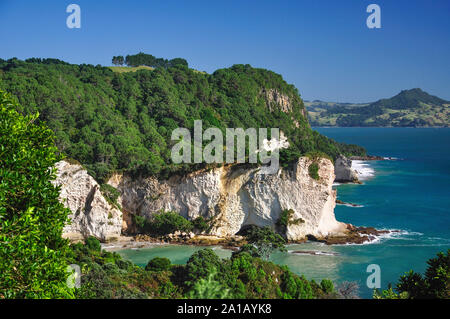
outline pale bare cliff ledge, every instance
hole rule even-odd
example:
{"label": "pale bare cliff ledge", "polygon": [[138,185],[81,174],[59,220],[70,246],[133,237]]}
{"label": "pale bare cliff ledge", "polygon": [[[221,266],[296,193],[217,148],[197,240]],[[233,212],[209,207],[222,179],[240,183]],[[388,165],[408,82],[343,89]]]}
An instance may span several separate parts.
{"label": "pale bare cliff ledge", "polygon": [[269,226],[274,227],[283,209],[291,209],[295,212],[294,219],[301,219],[305,222],[295,225],[289,225],[285,234],[289,241],[302,241],[308,236],[323,238],[330,236],[343,236],[347,231],[347,225],[336,221],[334,213],[336,191],[331,188],[335,177],[333,164],[327,159],[319,159],[319,181],[310,177],[308,171],[311,160],[302,156],[292,169],[280,169],[278,173],[273,175],[261,174],[258,168],[247,168],[225,167],[196,172],[183,177],[173,177],[162,182],[154,178],[133,179],[127,176],[115,175],[107,182],[118,189],[121,194],[118,201],[124,211],[149,218],[154,213],[161,210],[172,210],[191,220],[199,216],[209,218],[214,217],[214,225],[211,234],[222,237],[227,237],[235,234],[245,225]]}
{"label": "pale bare cliff ledge", "polygon": [[57,173],[57,177],[54,183],[61,186],[60,201],[73,212],[70,216],[71,224],[64,227],[63,236],[72,240],[79,240],[90,236],[94,236],[103,241],[112,240],[120,236],[122,227],[122,212],[116,207],[108,202],[101,193],[99,184],[87,172],[80,164],[73,164],[65,161],[61,161],[56,164]]}
{"label": "pale bare cliff ledge", "polygon": [[64,228],[64,236],[74,240],[94,236],[103,241],[108,241],[119,237],[130,220],[126,215],[133,214],[148,217],[161,210],[173,210],[190,219],[202,216],[207,218],[214,217],[214,226],[210,235],[226,237],[236,234],[245,225],[269,226],[274,227],[283,209],[292,209],[294,213],[293,219],[303,219],[303,223],[287,225],[286,238],[291,241],[301,241],[310,236],[320,239],[345,236],[348,231],[347,224],[336,221],[334,213],[336,191],[331,188],[335,177],[333,164],[328,159],[319,159],[318,181],[309,176],[308,168],[311,163],[309,158],[301,157],[291,169],[280,169],[278,173],[272,175],[262,174],[258,168],[221,167],[207,171],[199,171],[183,177],[176,176],[161,182],[154,178],[144,178],[132,179],[128,176],[116,175],[107,182],[118,189],[120,193],[118,202],[122,210],[107,201],[101,192],[98,184],[81,165],[61,161],[56,166],[58,171],[55,183],[61,186],[61,199],[72,212],[71,217],[72,223]]}
{"label": "pale bare cliff ledge", "polygon": [[214,217],[214,226],[211,234],[223,238],[231,236],[247,225],[267,226],[274,227],[283,209],[292,209],[294,213],[293,219],[302,219],[302,223],[288,225],[286,232],[287,239],[292,242],[302,241],[307,238],[322,241],[328,244],[361,243],[368,241],[385,232],[371,228],[357,227],[336,221],[334,213],[337,192],[331,188],[335,178],[333,164],[328,159],[319,159],[318,181],[310,177],[308,168],[312,161],[308,158],[301,157],[291,169],[279,169],[278,174],[272,175],[261,174],[258,168],[221,167],[207,171],[199,171],[183,177],[178,176],[162,181],[152,178],[132,179],[126,176],[116,175],[107,182],[118,189],[121,194],[118,199],[118,205],[113,204],[104,197],[98,184],[80,164],[63,161],[57,163],[57,177],[54,183],[61,186],[60,200],[73,212],[70,216],[72,222],[64,228],[64,236],[73,240],[80,240],[89,236],[95,236],[104,242],[116,240],[133,222],[132,214],[148,217],[161,210],[173,210],[190,219],[202,216],[207,218]]}

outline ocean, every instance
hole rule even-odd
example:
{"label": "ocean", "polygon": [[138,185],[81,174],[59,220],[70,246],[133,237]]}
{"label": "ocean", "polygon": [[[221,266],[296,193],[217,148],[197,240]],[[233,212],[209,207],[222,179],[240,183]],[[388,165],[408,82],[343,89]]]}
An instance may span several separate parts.
{"label": "ocean", "polygon": [[[335,211],[337,220],[360,226],[370,226],[381,229],[400,231],[383,236],[372,242],[359,245],[339,245],[329,246],[319,243],[309,242],[304,244],[288,246],[288,252],[283,253],[279,252],[273,254],[270,259],[277,264],[287,265],[293,272],[318,281],[324,278],[331,279],[337,284],[347,281],[357,282],[359,286],[359,296],[363,298],[371,298],[373,289],[366,286],[367,277],[372,273],[367,272],[367,267],[372,264],[380,265],[381,288],[386,288],[390,282],[395,286],[399,276],[410,270],[423,273],[427,266],[426,261],[442,251],[450,248],[450,128],[314,128],[319,132],[340,142],[357,144],[365,147],[370,155],[377,155],[393,159],[381,161],[353,162],[353,166],[360,172],[363,185],[346,184],[335,186],[340,200],[358,205],[358,207],[337,205]],[[124,257],[143,267],[152,258],[157,256],[170,258],[173,263],[185,263],[191,254],[202,247],[168,245],[142,249],[129,249],[117,251]],[[230,257],[230,251],[213,247],[220,257]],[[314,255],[294,253],[294,251],[315,251]]]}

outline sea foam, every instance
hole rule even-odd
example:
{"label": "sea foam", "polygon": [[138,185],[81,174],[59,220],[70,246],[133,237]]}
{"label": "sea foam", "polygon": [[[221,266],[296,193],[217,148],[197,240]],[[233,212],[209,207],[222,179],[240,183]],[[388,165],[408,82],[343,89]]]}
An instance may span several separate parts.
{"label": "sea foam", "polygon": [[375,175],[375,171],[367,162],[359,160],[352,160],[352,166],[350,167],[356,171],[359,180],[365,180],[370,178],[374,176]]}

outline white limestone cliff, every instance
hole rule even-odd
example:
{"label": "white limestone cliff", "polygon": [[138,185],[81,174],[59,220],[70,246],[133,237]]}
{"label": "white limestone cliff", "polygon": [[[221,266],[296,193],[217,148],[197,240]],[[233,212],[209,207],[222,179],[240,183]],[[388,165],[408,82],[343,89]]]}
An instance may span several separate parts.
{"label": "white limestone cliff", "polygon": [[305,222],[298,225],[288,225],[286,234],[288,239],[294,241],[303,239],[308,235],[320,237],[345,233],[346,224],[336,221],[334,214],[336,191],[331,188],[334,178],[334,168],[330,160],[319,159],[319,181],[310,177],[308,171],[311,160],[302,156],[292,170],[280,169],[276,175],[261,174],[258,168],[221,167],[207,171],[199,171],[183,177],[176,176],[164,181],[159,181],[154,178],[133,179],[127,176],[115,175],[107,182],[118,189],[121,194],[118,200],[124,211],[149,218],[156,212],[163,210],[172,210],[191,220],[201,215],[207,218],[214,217],[214,225],[211,234],[224,237],[233,235],[246,225],[269,226],[274,227],[283,209],[293,209],[295,219],[301,218]]}
{"label": "white limestone cliff", "polygon": [[335,180],[336,182],[347,183],[359,183],[358,175],[356,171],[352,168],[352,160],[349,159],[342,155],[341,155],[336,159],[334,168],[335,170],[335,176],[336,174]]}
{"label": "white limestone cliff", "polygon": [[61,185],[61,199],[72,212],[71,217],[72,223],[64,228],[64,236],[73,240],[94,236],[105,242],[119,237],[131,220],[130,215],[135,214],[149,218],[155,213],[162,210],[172,210],[191,220],[199,216],[207,218],[213,217],[214,226],[210,234],[222,237],[227,237],[235,234],[245,226],[251,225],[275,227],[283,209],[292,209],[294,213],[293,219],[303,219],[303,223],[288,225],[286,231],[287,240],[296,241],[303,240],[309,234],[318,238],[345,234],[346,224],[336,221],[334,213],[336,191],[331,188],[335,177],[333,164],[327,159],[319,159],[319,181],[309,177],[308,168],[312,161],[306,157],[301,157],[292,169],[279,169],[277,174],[262,174],[259,168],[232,167],[228,166],[195,172],[183,177],[175,176],[167,180],[159,181],[154,178],[132,178],[117,174],[107,182],[120,191],[118,202],[122,211],[108,202],[101,192],[98,184],[81,165],[61,161],[55,166],[58,170],[56,184]]}
{"label": "white limestone cliff", "polygon": [[63,237],[73,240],[80,240],[89,236],[93,236],[103,241],[111,240],[120,236],[122,227],[122,212],[116,207],[108,202],[101,193],[99,184],[87,172],[80,164],[72,164],[65,161],[61,161],[56,164],[57,173],[57,177],[54,183],[61,186],[60,199],[72,212],[69,216],[71,220],[71,224],[65,226],[63,233]]}

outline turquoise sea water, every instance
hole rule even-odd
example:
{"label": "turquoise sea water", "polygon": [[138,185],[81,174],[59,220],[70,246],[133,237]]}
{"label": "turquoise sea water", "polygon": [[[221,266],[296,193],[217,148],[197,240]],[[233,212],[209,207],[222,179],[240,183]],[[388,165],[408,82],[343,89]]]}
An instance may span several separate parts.
{"label": "turquoise sea water", "polygon": [[[320,280],[327,277],[338,283],[344,281],[357,281],[360,287],[359,293],[362,298],[370,298],[373,291],[366,286],[367,273],[366,269],[369,264],[378,264],[381,269],[381,284],[384,289],[388,283],[395,283],[400,275],[411,269],[422,273],[426,268],[426,261],[440,251],[445,251],[450,248],[450,128],[315,128],[321,133],[338,141],[363,145],[371,154],[397,158],[397,160],[367,162],[375,172],[373,177],[365,181],[363,185],[337,185],[338,198],[344,201],[359,204],[363,207],[350,207],[339,205],[335,208],[336,219],[359,226],[373,226],[380,229],[397,229],[402,231],[394,235],[387,236],[369,244],[328,246],[317,243],[309,243],[288,246],[290,253],[274,253],[271,258],[275,263],[288,265],[297,274],[304,274],[306,278]],[[175,263],[185,263],[191,254],[202,247],[180,246],[162,246],[148,249],[118,251],[121,255],[142,266],[155,256],[168,257]],[[311,255],[292,254],[296,250],[314,250],[331,254]],[[216,252],[222,257],[230,256],[230,252],[216,247]]]}

